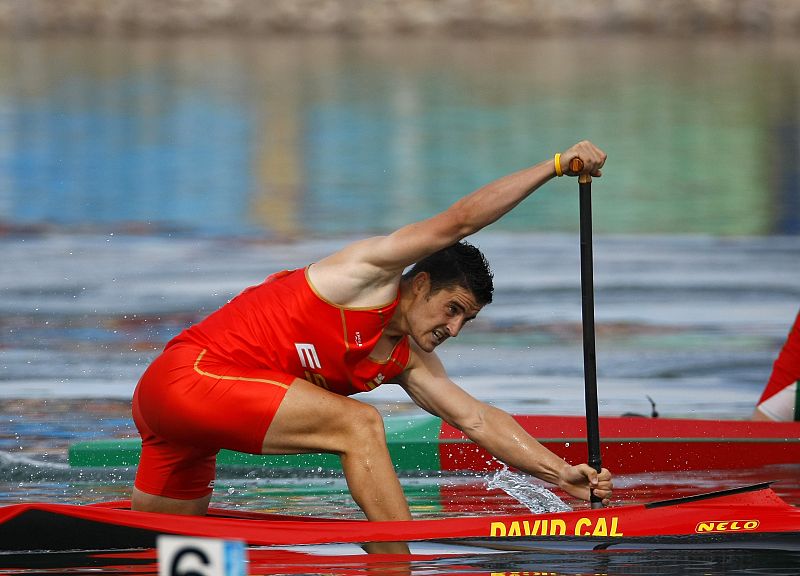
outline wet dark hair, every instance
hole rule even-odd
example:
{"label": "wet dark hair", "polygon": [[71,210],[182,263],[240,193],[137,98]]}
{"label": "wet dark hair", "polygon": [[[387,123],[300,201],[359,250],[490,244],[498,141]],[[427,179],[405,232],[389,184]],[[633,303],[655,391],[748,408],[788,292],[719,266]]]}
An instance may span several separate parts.
{"label": "wet dark hair", "polygon": [[403,279],[410,279],[422,272],[427,272],[430,278],[432,292],[436,292],[442,289],[451,288],[458,286],[469,290],[475,297],[479,305],[483,306],[492,302],[493,286],[493,276],[488,261],[479,249],[466,241],[462,241],[438,251],[418,262],[407,272],[403,275]]}

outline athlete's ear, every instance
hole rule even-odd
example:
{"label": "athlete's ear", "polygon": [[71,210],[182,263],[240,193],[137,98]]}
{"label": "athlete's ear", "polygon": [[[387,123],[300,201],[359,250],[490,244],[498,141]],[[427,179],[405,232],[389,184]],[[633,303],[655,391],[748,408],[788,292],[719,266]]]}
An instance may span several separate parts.
{"label": "athlete's ear", "polygon": [[423,271],[418,273],[413,277],[411,282],[412,290],[415,295],[420,294],[427,294],[430,290],[430,277],[428,273]]}

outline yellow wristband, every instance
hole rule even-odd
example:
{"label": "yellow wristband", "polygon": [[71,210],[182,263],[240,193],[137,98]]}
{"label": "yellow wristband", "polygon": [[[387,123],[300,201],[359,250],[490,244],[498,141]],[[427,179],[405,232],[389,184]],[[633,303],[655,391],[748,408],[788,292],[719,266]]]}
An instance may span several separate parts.
{"label": "yellow wristband", "polygon": [[560,159],[561,155],[560,153],[556,153],[554,157],[554,162],[556,174],[559,177],[563,176],[563,172],[561,166]]}

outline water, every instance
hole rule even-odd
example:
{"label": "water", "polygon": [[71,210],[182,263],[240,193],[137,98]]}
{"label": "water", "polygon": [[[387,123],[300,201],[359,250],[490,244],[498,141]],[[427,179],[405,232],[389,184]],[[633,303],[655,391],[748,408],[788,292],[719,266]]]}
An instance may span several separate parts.
{"label": "water", "polygon": [[505,492],[536,514],[571,511],[573,509],[549,490],[531,482],[528,476],[512,472],[505,467],[494,473],[487,483],[487,489],[499,489]]}
{"label": "water", "polygon": [[[440,209],[473,188],[503,174],[544,159],[581,138],[591,138],[609,152],[610,160],[595,216],[597,231],[611,233],[679,233],[739,235],[797,234],[800,229],[798,178],[800,127],[798,100],[800,41],[794,40],[651,39],[610,38],[488,39],[480,41],[430,38],[354,40],[323,38],[187,37],[171,40],[61,37],[46,39],[0,39],[0,221],[13,228],[101,228],[118,233],[124,230],[294,237],[379,232]],[[561,180],[498,224],[496,229],[553,231],[576,230],[570,182]]]}
{"label": "water", "polygon": [[[134,470],[72,470],[65,467],[67,446],[74,441],[136,435],[129,416],[129,397],[140,373],[170,337],[275,270],[312,262],[348,241],[430,215],[479,185],[587,136],[611,155],[604,177],[594,182],[595,270],[600,414],[650,413],[649,395],[663,416],[748,418],[800,303],[800,141],[798,41],[654,40],[337,40],[325,38],[62,39],[0,39],[0,385],[0,502],[93,502],[126,497]],[[474,395],[515,413],[578,414],[583,412],[576,185],[563,178],[549,184],[502,221],[474,237],[496,269],[496,301],[440,353],[452,377]],[[798,557],[729,551],[677,554],[663,552],[600,555],[520,554],[474,559],[476,571],[655,574],[794,574]],[[307,515],[358,517],[341,476],[290,476],[221,469],[215,501],[229,506]],[[477,477],[409,475],[401,478],[415,517],[526,510],[521,503]],[[800,505],[797,467],[671,477],[640,475],[617,479],[617,502],[639,502],[770,479],[784,498]],[[361,397],[388,415],[418,412],[397,387],[385,386]],[[449,571],[436,563],[415,569],[429,574]]]}

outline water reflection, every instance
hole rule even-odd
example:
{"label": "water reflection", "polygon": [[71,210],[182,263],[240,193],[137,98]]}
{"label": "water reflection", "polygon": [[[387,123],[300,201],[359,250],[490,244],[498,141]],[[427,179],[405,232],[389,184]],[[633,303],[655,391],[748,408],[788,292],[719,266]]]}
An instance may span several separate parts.
{"label": "water reflection", "polygon": [[[799,143],[797,41],[747,42],[716,40],[467,40],[403,39],[362,41],[322,38],[61,39],[7,39],[0,42],[0,174],[0,222],[12,227],[49,225],[144,230],[174,229],[211,234],[267,234],[285,237],[381,231],[441,209],[461,195],[488,180],[542,158],[582,136],[601,142],[612,157],[595,213],[598,232],[679,232],[725,234],[796,234],[800,226]],[[572,194],[544,192],[497,225],[501,229],[575,230]],[[555,186],[562,190],[572,189],[565,180]]]}

